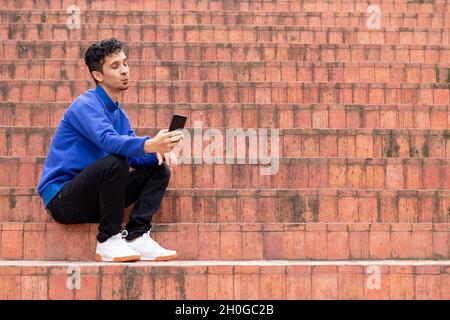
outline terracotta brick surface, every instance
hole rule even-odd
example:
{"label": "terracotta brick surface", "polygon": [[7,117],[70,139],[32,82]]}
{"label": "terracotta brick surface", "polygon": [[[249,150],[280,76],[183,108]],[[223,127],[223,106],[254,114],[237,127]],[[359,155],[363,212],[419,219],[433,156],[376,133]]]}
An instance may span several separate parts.
{"label": "terracotta brick surface", "polygon": [[[309,156],[304,158],[285,158],[280,161],[277,174],[273,176],[261,175],[263,166],[247,165],[240,169],[236,166],[228,169],[237,175],[244,171],[248,175],[249,183],[246,187],[269,189],[273,188],[286,189],[310,187],[308,188],[328,188],[377,189],[384,188],[393,190],[404,189],[408,186],[421,190],[432,189],[445,189],[448,184],[447,173],[449,165],[449,159],[422,159],[423,166],[418,165],[416,160],[411,158],[403,159],[391,159],[381,158],[368,161],[363,158],[354,158],[350,164],[344,159],[313,159]],[[231,175],[214,175],[214,171],[211,165],[204,163],[193,166],[186,164],[181,164],[176,170],[185,172],[189,176],[193,176],[192,180],[182,180],[175,178],[169,184],[170,188],[209,188],[225,186],[238,189],[240,182]],[[1,165],[17,172],[0,181],[1,187],[24,187],[29,188],[38,183],[42,166],[43,157],[27,157],[26,159],[14,157],[2,157],[0,161]],[[233,214],[231,210],[236,204],[221,201],[220,206],[220,212],[224,219]],[[302,176],[297,176],[297,170],[306,170]],[[31,172],[31,175],[24,176],[25,172]],[[233,207],[227,208],[230,204]],[[285,175],[285,179],[280,178]]]}
{"label": "terracotta brick surface", "polygon": [[[449,229],[447,224],[440,224],[440,229],[432,229],[432,224],[423,223],[419,224],[412,224],[344,223],[313,223],[301,224],[285,223],[257,224],[181,224],[172,225],[156,224],[153,233],[155,239],[164,246],[177,250],[180,259],[195,260],[216,260],[293,259],[297,260],[314,259],[337,260],[356,259],[444,259],[448,257],[448,240]],[[62,225],[54,223],[43,224],[35,223],[13,223],[11,229],[25,227],[25,231],[17,231],[26,239],[23,243],[7,237],[12,231],[2,231],[6,236],[3,241],[1,255],[2,259],[19,260],[23,259],[34,260],[93,260],[96,242],[97,227],[94,223],[87,232],[84,224],[77,229],[64,230]],[[46,230],[38,232],[31,229],[44,228]],[[32,246],[31,241],[36,241]]]}
{"label": "terracotta brick surface", "polygon": [[[449,6],[444,3],[416,3],[380,0],[382,30],[367,30],[367,4],[356,1],[236,1],[78,1],[82,13],[79,33],[67,29],[67,0],[44,6],[42,0],[20,2],[6,2],[1,16],[0,41],[0,218],[0,299],[447,299],[450,295],[447,260],[449,256],[450,148],[447,144],[449,124],[449,34],[441,30],[448,27]],[[167,127],[174,112],[188,115],[187,129],[200,120],[204,129],[214,128],[223,133],[226,128],[279,129],[279,167],[276,175],[261,175],[262,164],[181,164],[174,172],[160,210],[155,217],[153,235],[160,244],[178,251],[179,261],[164,264],[84,265],[81,261],[92,261],[96,243],[97,224],[65,226],[55,223],[45,210],[36,189],[54,131],[72,100],[92,86],[92,79],[83,61],[85,49],[94,41],[112,35],[126,42],[132,78],[128,90],[118,98],[138,135],[154,136],[160,129]],[[81,265],[81,288],[68,288],[68,261]],[[379,263],[388,258],[396,263]],[[125,210],[126,223],[131,208]],[[42,265],[31,261],[49,261]]]}
{"label": "terracotta brick surface", "polygon": [[332,266],[315,266],[312,270],[312,299],[325,300],[336,300],[338,297],[338,281],[337,268]]}
{"label": "terracotta brick surface", "polygon": [[[315,264],[304,265],[299,263],[287,267],[273,266],[254,262],[248,265],[217,266],[208,268],[190,265],[145,264],[141,263],[129,264],[124,267],[115,265],[102,266],[102,274],[98,267],[87,267],[80,263],[81,278],[77,285],[69,279],[68,264],[57,267],[50,265],[33,269],[17,264],[7,270],[3,265],[2,299],[97,299],[101,298],[118,299],[143,299],[150,298],[173,299],[305,299],[445,299],[448,289],[447,273],[448,265],[434,266],[435,274],[425,271],[431,267],[418,265],[415,273],[411,273],[412,268],[406,265],[393,268],[388,265],[375,262],[370,268],[356,265],[332,264],[326,266]],[[378,275],[380,279],[374,280],[373,275]],[[113,287],[122,289],[112,291]]]}

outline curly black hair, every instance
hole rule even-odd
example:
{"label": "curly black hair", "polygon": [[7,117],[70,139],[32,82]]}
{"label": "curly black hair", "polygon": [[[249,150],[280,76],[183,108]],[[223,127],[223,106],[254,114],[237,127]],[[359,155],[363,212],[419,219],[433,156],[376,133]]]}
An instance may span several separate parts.
{"label": "curly black hair", "polygon": [[[96,71],[103,72],[102,67],[106,56],[123,50],[124,43],[120,41],[113,37],[113,38],[103,40],[92,44],[87,50],[85,54],[85,58],[84,59],[87,66],[92,76],[92,71]],[[93,77],[95,82],[97,83],[97,80]]]}

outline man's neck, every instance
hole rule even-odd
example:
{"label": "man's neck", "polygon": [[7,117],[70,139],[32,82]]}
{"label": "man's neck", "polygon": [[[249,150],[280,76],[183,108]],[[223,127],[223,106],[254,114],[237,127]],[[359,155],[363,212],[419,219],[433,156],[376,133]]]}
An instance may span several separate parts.
{"label": "man's neck", "polygon": [[120,93],[120,91],[116,92],[113,92],[104,86],[100,84],[99,84],[108,95],[115,104],[118,100]]}

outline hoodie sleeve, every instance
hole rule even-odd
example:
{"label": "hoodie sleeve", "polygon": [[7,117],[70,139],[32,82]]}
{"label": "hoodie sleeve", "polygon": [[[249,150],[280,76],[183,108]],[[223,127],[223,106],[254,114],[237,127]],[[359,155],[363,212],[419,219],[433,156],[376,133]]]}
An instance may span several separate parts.
{"label": "hoodie sleeve", "polygon": [[133,157],[142,157],[145,155],[144,150],[144,142],[150,137],[138,137],[135,135],[121,135],[115,130],[109,121],[102,108],[86,99],[80,99],[66,114],[67,119],[72,126],[90,141],[109,154],[116,154],[124,156],[128,158]]}

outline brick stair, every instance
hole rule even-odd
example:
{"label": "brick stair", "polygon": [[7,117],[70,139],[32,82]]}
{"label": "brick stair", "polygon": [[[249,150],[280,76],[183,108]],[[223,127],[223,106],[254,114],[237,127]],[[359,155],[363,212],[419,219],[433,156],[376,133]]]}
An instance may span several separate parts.
{"label": "brick stair", "polygon": [[[84,262],[54,262],[0,261],[0,297],[4,299],[115,299],[119,300],[130,299],[287,299],[430,299],[440,299],[445,300],[450,298],[450,284],[449,263],[444,261],[414,261],[383,260],[374,262],[358,261],[329,262],[323,261],[304,262],[300,261],[258,261],[183,261],[158,263],[115,264]],[[77,267],[83,280],[80,284],[80,290],[66,290],[68,269],[71,274]],[[380,272],[380,288],[368,287],[375,270]]]}
{"label": "brick stair", "polygon": [[[196,81],[282,81],[286,82],[297,81],[334,81],[355,83],[355,81],[370,82],[405,83],[448,83],[450,79],[450,63],[437,66],[436,64],[398,63],[350,62],[308,62],[276,61],[256,62],[228,61],[219,62],[203,61],[195,61],[175,62],[170,60],[166,61],[150,61],[128,60],[131,69],[136,70],[136,80],[168,80],[175,81],[179,80]],[[66,79],[91,80],[91,75],[87,72],[84,60],[53,60],[0,60],[0,80],[58,80],[62,77]]]}
{"label": "brick stair", "polygon": [[[364,128],[352,129],[281,129],[279,131],[279,153],[281,158],[306,157],[331,157],[390,158],[394,157],[413,158],[437,158],[450,159],[450,136],[448,130],[426,129],[368,129]],[[46,156],[52,138],[56,127],[0,127],[0,157],[16,156]],[[139,127],[136,131],[138,135],[154,136],[161,128],[153,128]],[[194,128],[186,127],[191,136],[191,148],[195,147],[196,141]],[[224,136],[229,128],[214,127]],[[202,143],[205,148],[209,143],[209,138]],[[204,132],[212,128],[201,127]],[[226,156],[214,151],[213,156],[219,155]],[[271,138],[268,138],[268,146],[271,142]],[[164,119],[159,117],[158,122]]]}
{"label": "brick stair", "polygon": [[[393,190],[379,189],[327,189],[323,188],[293,189],[227,189],[169,188],[159,214],[155,216],[155,223],[326,223],[330,222],[361,223],[450,223],[450,194],[448,190],[413,190],[397,189]],[[51,222],[35,189],[21,187],[9,188],[1,187],[0,192],[1,213],[0,222]]]}
{"label": "brick stair", "polygon": [[[178,168],[179,174],[171,180],[169,186],[177,188],[277,188],[283,189],[298,188],[348,188],[371,189],[375,188],[398,189],[447,189],[450,185],[450,160],[435,158],[414,159],[410,158],[339,158],[335,157],[327,158],[289,158],[285,157],[279,159],[277,175],[261,175],[261,168],[270,166],[270,164],[238,164],[237,160],[248,161],[244,158],[233,159],[235,165],[225,164],[216,164],[212,165],[203,163],[195,164],[195,158],[192,164],[180,164]],[[46,157],[29,157],[0,157],[0,171],[11,173],[0,177],[0,187],[16,186],[21,187],[32,187],[38,184],[41,170]]]}
{"label": "brick stair", "polygon": [[[375,0],[369,4],[381,7],[381,30],[368,30],[366,23],[370,15],[367,1],[283,0],[148,0],[130,1],[2,0],[0,9],[0,299],[431,299],[450,299],[450,159],[448,106],[450,102],[450,6],[448,0]],[[168,125],[173,112],[187,114],[191,134],[196,121],[202,121],[203,132],[211,127],[222,132],[229,128],[279,129],[279,172],[274,176],[262,176],[262,164],[183,164],[176,168],[159,213],[155,216],[153,234],[161,244],[178,250],[180,260],[161,263],[106,264],[93,262],[98,224],[64,226],[54,222],[44,209],[36,187],[54,129],[73,99],[94,85],[83,61],[84,51],[93,41],[114,36],[126,41],[132,79],[129,90],[119,99],[139,135],[152,135]],[[67,6],[74,4],[81,8],[81,30],[67,29]],[[65,288],[69,269],[78,266],[81,272],[81,290]],[[381,272],[381,288],[371,289],[368,284],[373,268]],[[126,221],[131,208],[126,209]]]}
{"label": "brick stair", "polygon": [[[154,238],[163,245],[175,248],[179,251],[179,259],[184,260],[313,260],[426,259],[445,260],[449,258],[449,241],[450,223],[344,223],[308,223],[304,224],[280,223],[204,223],[181,223],[157,224],[154,229]],[[94,260],[98,224],[67,226],[54,223],[0,223],[1,241],[0,259],[51,260],[75,261]]]}
{"label": "brick stair", "polygon": [[[227,11],[231,10],[246,11],[250,10],[268,12],[304,11],[309,12],[366,12],[368,5],[366,1],[356,0],[340,0],[332,2],[324,0],[303,0],[299,1],[281,0],[246,0],[237,2],[225,0],[171,0],[167,1],[161,0],[143,0],[134,2],[130,2],[117,0],[103,0],[99,1],[77,0],[73,3],[68,0],[59,0],[52,2],[51,9],[56,10],[64,10],[70,5],[75,4],[82,10],[92,9],[97,10],[124,10],[128,11],[139,10],[151,11],[168,10],[184,10],[182,11],[199,10],[222,10]],[[450,12],[449,4],[447,0],[413,0],[409,1],[401,0],[375,0],[371,4],[379,5],[382,11],[396,13],[403,12],[407,13]],[[28,8],[41,10],[49,6],[47,0],[21,0],[17,1],[5,0],[3,9],[19,9]]]}
{"label": "brick stair", "polygon": [[[288,82],[280,81],[267,82],[263,81],[225,81],[221,82],[211,81],[164,81],[147,80],[143,81],[130,81],[127,94],[121,94],[123,103],[174,103],[178,102],[201,103],[228,103],[232,102],[251,103],[354,103],[363,104],[367,103],[392,104],[422,104],[427,103],[448,104],[450,100],[449,90],[450,84],[400,83],[395,84],[360,82],[356,83],[295,81]],[[54,101],[59,102],[75,99],[81,93],[91,88],[91,81],[85,80],[5,80],[0,85],[0,91],[3,101],[12,102],[33,102],[37,101],[48,102]]]}
{"label": "brick stair", "polygon": [[0,23],[0,35],[1,39],[18,40],[31,40],[35,39],[44,40],[94,40],[100,37],[109,37],[114,36],[127,41],[171,41],[200,42],[273,43],[283,42],[288,43],[317,44],[325,44],[329,43],[338,44],[387,44],[450,45],[450,32],[444,28],[385,28],[381,30],[369,30],[365,27],[325,27],[281,26],[268,26],[262,25],[258,26],[208,25],[135,25],[119,26],[115,24],[83,24],[80,30],[73,31],[68,29],[66,24],[24,24],[20,23],[10,24]]}
{"label": "brick stair", "polygon": [[[190,25],[195,24],[204,25],[303,25],[319,27],[324,26],[349,27],[366,27],[367,19],[371,14],[364,12],[274,12],[248,11],[164,11],[160,10],[148,12],[142,11],[115,11],[97,10],[91,9],[88,14],[81,14],[79,22],[84,24],[111,23],[126,25],[132,24],[159,25],[185,24]],[[443,13],[393,13],[389,12],[381,15],[384,27],[425,27],[432,28],[449,27],[449,14]],[[44,23],[61,24],[67,22],[67,10],[19,10],[0,10],[0,22],[33,24]]]}
{"label": "brick stair", "polygon": [[[444,130],[450,128],[448,118],[448,105],[404,104],[299,104],[251,104],[229,103],[225,104],[193,103],[174,103],[164,104],[136,103],[127,103],[124,107],[131,122],[136,124],[140,127],[155,127],[160,123],[169,123],[174,111],[188,115],[187,125],[192,126],[195,120],[200,121],[208,127],[251,128],[272,128],[331,129],[352,129],[363,128],[380,129],[380,133],[385,129],[437,129]],[[66,109],[72,102],[0,102],[0,126],[53,127],[57,126]]]}
{"label": "brick stair", "polygon": [[[330,44],[268,43],[235,43],[229,42],[219,43],[197,42],[178,42],[148,41],[146,42],[127,42],[128,56],[143,60],[163,60],[188,61],[193,60],[216,61],[263,61],[267,60],[288,61],[325,61],[334,62],[339,61],[400,62],[423,63],[449,63],[449,46],[441,45],[433,45],[393,44],[389,45],[377,44]],[[2,40],[0,48],[0,52],[5,59],[76,59],[83,58],[84,52],[92,41],[44,41],[38,40],[28,41]]]}
{"label": "brick stair", "polygon": [[[155,223],[326,223],[330,222],[363,223],[450,223],[450,194],[448,190],[414,190],[398,189],[394,190],[378,189],[317,189],[313,188],[303,189],[227,189],[169,188],[159,213],[155,218]],[[21,187],[9,188],[1,187],[0,192],[0,204],[1,202],[0,222],[51,222],[35,189]],[[125,212],[129,214],[130,208]]]}

